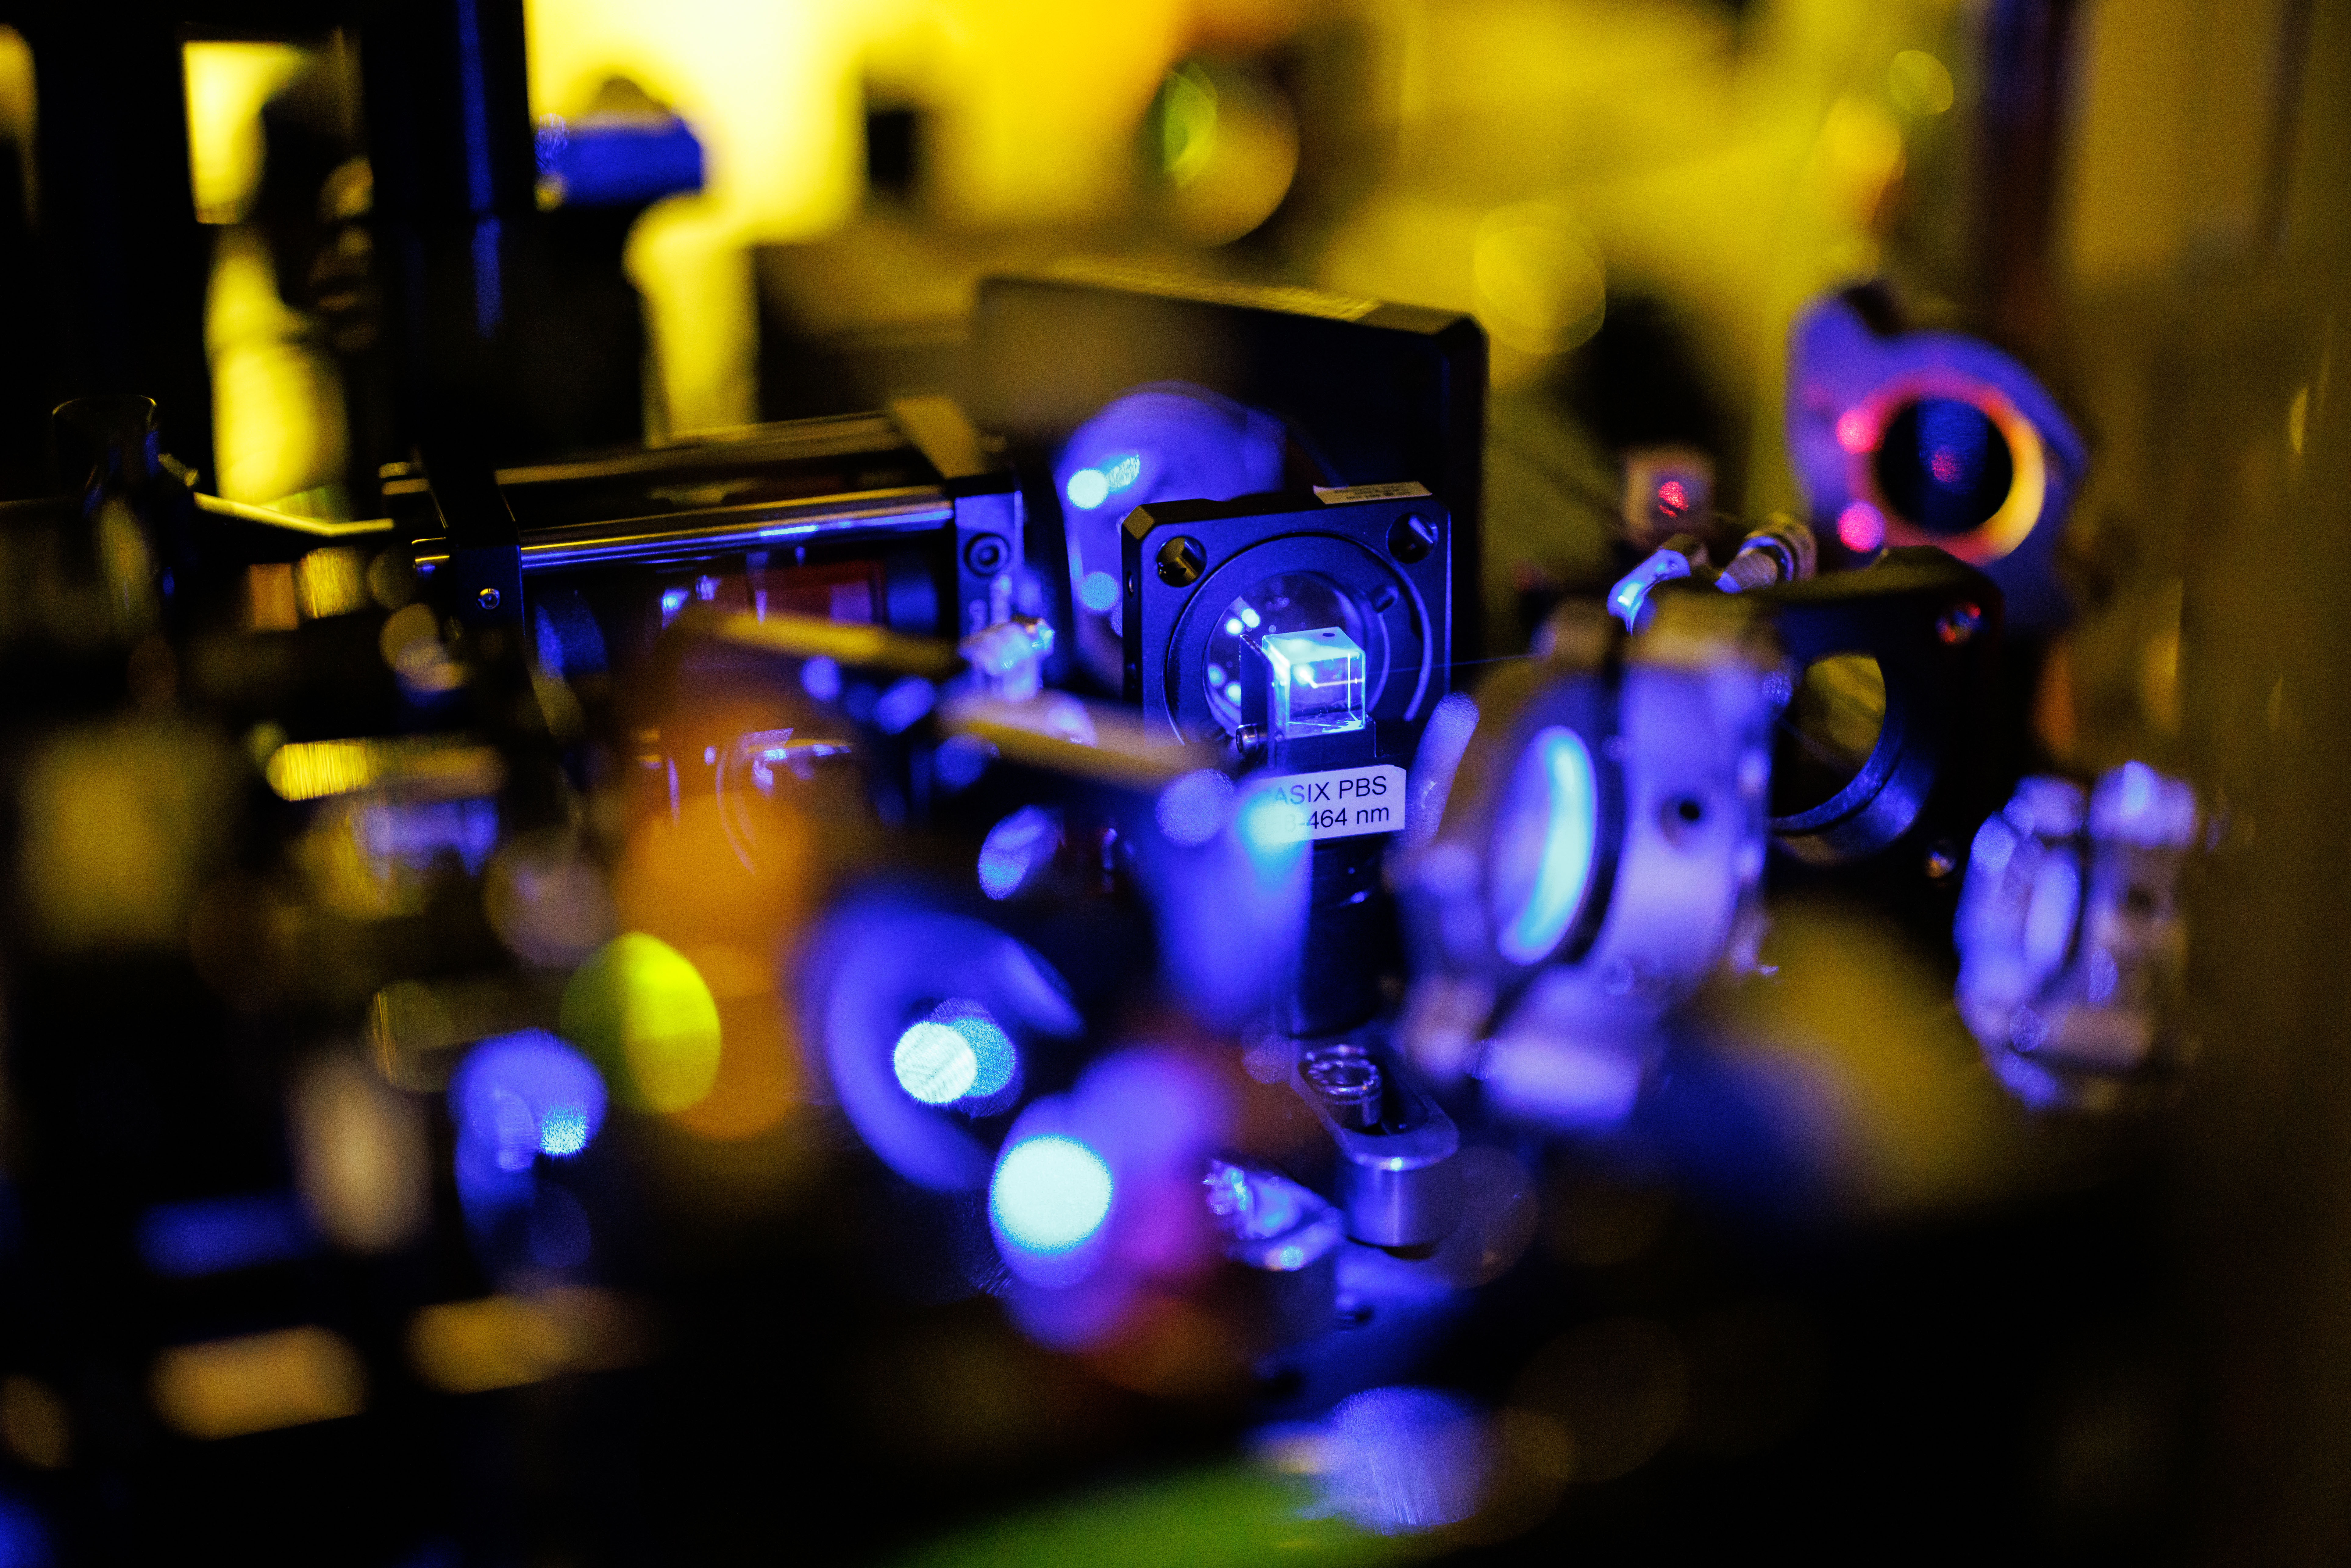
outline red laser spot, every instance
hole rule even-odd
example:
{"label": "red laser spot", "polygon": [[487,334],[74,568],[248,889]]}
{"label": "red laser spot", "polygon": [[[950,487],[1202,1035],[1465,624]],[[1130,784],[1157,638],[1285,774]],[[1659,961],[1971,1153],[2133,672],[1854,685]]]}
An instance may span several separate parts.
{"label": "red laser spot", "polygon": [[1847,506],[1839,515],[1835,531],[1840,542],[1855,553],[1868,553],[1879,548],[1885,540],[1885,524],[1883,517],[1874,506],[1863,501],[1855,501]]}

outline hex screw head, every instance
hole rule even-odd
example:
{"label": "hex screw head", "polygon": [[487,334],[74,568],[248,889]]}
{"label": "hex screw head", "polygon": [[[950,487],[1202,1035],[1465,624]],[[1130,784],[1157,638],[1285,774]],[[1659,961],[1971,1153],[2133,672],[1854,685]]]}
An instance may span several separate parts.
{"label": "hex screw head", "polygon": [[1342,1125],[1362,1131],[1378,1121],[1384,1085],[1378,1064],[1356,1050],[1342,1047],[1307,1051],[1301,1064],[1300,1076]]}
{"label": "hex screw head", "polygon": [[1437,542],[1438,530],[1433,522],[1416,513],[1406,513],[1394,523],[1388,530],[1386,543],[1390,555],[1400,563],[1410,565],[1426,559]]}
{"label": "hex screw head", "polygon": [[481,609],[486,612],[496,611],[501,603],[502,596],[499,590],[494,587],[486,587],[479,591],[477,601]]}
{"label": "hex screw head", "polygon": [[1171,587],[1187,587],[1199,579],[1205,570],[1206,561],[1205,549],[1197,540],[1188,537],[1180,536],[1167,541],[1157,552],[1155,559],[1156,572],[1162,582]]}

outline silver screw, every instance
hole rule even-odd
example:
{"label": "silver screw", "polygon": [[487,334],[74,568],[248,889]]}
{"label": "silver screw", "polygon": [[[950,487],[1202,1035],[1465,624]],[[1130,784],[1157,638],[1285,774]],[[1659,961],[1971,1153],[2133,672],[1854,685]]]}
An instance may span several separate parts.
{"label": "silver screw", "polygon": [[1339,1047],[1309,1051],[1301,1064],[1301,1077],[1342,1125],[1359,1130],[1368,1128],[1378,1121],[1383,1085],[1379,1066],[1369,1058],[1353,1048]]}
{"label": "silver screw", "polygon": [[486,587],[479,591],[477,598],[480,607],[485,611],[494,611],[498,608],[502,597],[498,589],[492,587]]}

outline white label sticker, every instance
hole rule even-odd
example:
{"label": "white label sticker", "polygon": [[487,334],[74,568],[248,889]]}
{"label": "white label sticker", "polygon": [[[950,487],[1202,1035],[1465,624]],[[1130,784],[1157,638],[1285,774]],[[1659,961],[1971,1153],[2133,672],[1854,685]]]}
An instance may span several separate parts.
{"label": "white label sticker", "polygon": [[1292,842],[1370,833],[1400,831],[1404,826],[1406,771],[1395,764],[1381,765],[1262,779],[1245,784],[1242,810],[1251,831],[1266,841]]}
{"label": "white label sticker", "polygon": [[1426,497],[1431,494],[1423,484],[1416,482],[1397,482],[1343,487],[1314,486],[1314,493],[1324,505],[1341,505],[1380,500]]}

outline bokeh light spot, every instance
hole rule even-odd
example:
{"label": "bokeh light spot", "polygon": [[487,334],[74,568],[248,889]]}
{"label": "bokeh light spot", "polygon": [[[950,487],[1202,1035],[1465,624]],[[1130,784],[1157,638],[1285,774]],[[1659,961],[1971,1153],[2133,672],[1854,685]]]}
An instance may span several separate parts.
{"label": "bokeh light spot", "polygon": [[1605,299],[1605,267],[1596,241],[1583,226],[1560,209],[1542,203],[1525,203],[1499,209],[1481,222],[1474,247],[1472,269],[1478,316],[1495,338],[1520,352],[1541,355],[1562,352],[1588,339],[1601,325]]}
{"label": "bokeh light spot", "polygon": [[1234,795],[1232,781],[1216,769],[1202,769],[1178,778],[1163,791],[1156,804],[1155,816],[1162,832],[1175,844],[1190,847],[1207,842],[1223,826]]}
{"label": "bokeh light spot", "polygon": [[1489,1439],[1473,1410],[1452,1397],[1425,1388],[1384,1387],[1356,1394],[1339,1405],[1331,1418],[1331,1469],[1326,1479],[1331,1504],[1360,1527],[1385,1535],[1414,1533],[1460,1521],[1476,1511],[1493,1464]]}
{"label": "bokeh light spot", "polygon": [[717,1006],[708,985],[691,962],[666,944],[644,933],[628,933],[605,945],[576,971],[565,992],[560,1011],[560,1030],[605,1068],[626,1102],[643,1109],[672,1113],[695,1105],[709,1093],[718,1071],[721,1035]]}
{"label": "bokeh light spot", "polygon": [[540,1121],[538,1136],[541,1152],[549,1155],[565,1156],[578,1154],[585,1148],[589,1140],[587,1117],[581,1108],[571,1106],[553,1107]]}
{"label": "bokeh light spot", "polygon": [[12,1498],[0,1498],[0,1568],[47,1568],[54,1562],[47,1532],[39,1516],[30,1506]]}
{"label": "bokeh light spot", "polygon": [[910,1026],[900,1037],[893,1051],[893,1073],[908,1094],[925,1104],[945,1105],[960,1099],[971,1090],[977,1077],[977,1060],[970,1044],[955,1030],[925,1019]]}
{"label": "bokeh light spot", "polygon": [[991,829],[982,843],[977,861],[977,876],[982,891],[990,900],[1001,900],[1014,895],[1054,852],[1060,842],[1060,821],[1052,811],[1031,804],[1007,816]]}
{"label": "bokeh light spot", "polygon": [[941,1004],[931,1015],[929,1020],[958,1035],[971,1053],[975,1063],[975,1077],[966,1094],[973,1100],[984,1100],[1003,1091],[1011,1082],[1019,1055],[1009,1036],[986,1008],[967,1000],[951,999]]}
{"label": "bokeh light spot", "polygon": [[1888,92],[1897,106],[1911,113],[1925,116],[1940,115],[1950,109],[1955,99],[1955,87],[1949,70],[1935,56],[1920,50],[1904,50],[1896,56],[1888,71]]}
{"label": "bokeh light spot", "polygon": [[1084,468],[1071,475],[1067,484],[1066,493],[1072,505],[1081,509],[1092,509],[1100,506],[1107,497],[1111,487],[1106,477],[1099,469]]}
{"label": "bokeh light spot", "polygon": [[1886,534],[1885,519],[1876,507],[1865,501],[1855,501],[1843,509],[1838,517],[1835,530],[1838,539],[1848,549],[1860,554],[1874,551],[1884,544]]}
{"label": "bokeh light spot", "polygon": [[1009,1036],[984,1006],[964,999],[949,999],[904,1030],[893,1051],[893,1072],[901,1087],[914,1099],[929,1105],[948,1105],[963,1100],[986,1101],[1005,1090],[1012,1079],[1019,1054]]}
{"label": "bokeh light spot", "polygon": [[989,1207],[1000,1231],[1012,1244],[1034,1253],[1054,1254],[1071,1251],[1095,1235],[1107,1217],[1114,1190],[1110,1168],[1098,1154],[1084,1144],[1066,1136],[1050,1134],[1028,1139],[1008,1149],[998,1165],[990,1186]]}
{"label": "bokeh light spot", "polygon": [[466,1136],[483,1141],[501,1170],[526,1170],[538,1155],[569,1155],[582,1152],[594,1138],[606,1111],[606,1090],[596,1068],[579,1052],[544,1031],[529,1030],[486,1041],[472,1051],[450,1083],[450,1105]]}

